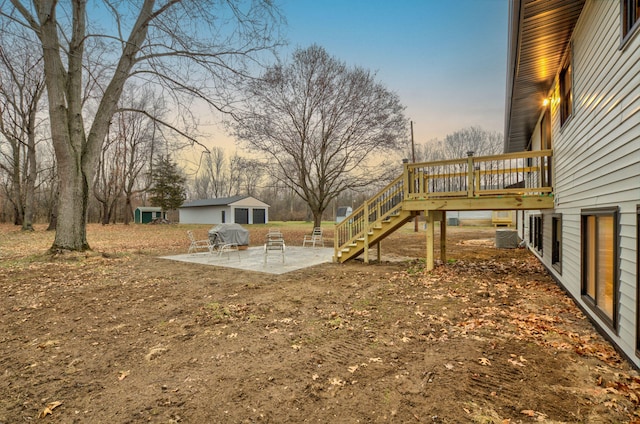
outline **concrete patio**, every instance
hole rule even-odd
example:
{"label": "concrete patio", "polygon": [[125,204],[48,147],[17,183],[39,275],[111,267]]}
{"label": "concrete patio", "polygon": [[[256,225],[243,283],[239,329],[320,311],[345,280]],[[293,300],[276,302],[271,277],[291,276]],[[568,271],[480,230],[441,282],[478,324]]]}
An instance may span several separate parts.
{"label": "concrete patio", "polygon": [[204,252],[166,256],[161,258],[171,260],[232,268],[274,274],[281,274],[332,261],[333,248],[287,246],[285,250],[284,261],[281,252],[270,251],[265,259],[263,246],[259,246],[237,251],[225,252],[221,256],[216,252],[212,253]]}

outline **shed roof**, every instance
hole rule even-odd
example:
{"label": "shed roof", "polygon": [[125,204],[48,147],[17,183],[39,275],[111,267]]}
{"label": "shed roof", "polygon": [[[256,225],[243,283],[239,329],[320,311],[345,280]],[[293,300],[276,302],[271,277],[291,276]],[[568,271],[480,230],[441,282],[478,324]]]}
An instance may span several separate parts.
{"label": "shed roof", "polygon": [[266,203],[261,202],[260,200],[256,199],[251,196],[243,195],[236,196],[220,198],[206,199],[202,199],[194,200],[190,202],[184,203],[180,208],[202,207],[211,206],[227,206],[232,205],[243,200],[249,200],[242,203],[247,204],[251,203],[257,206],[269,207]]}
{"label": "shed roof", "polygon": [[585,0],[511,0],[509,14],[509,40],[507,70],[505,129],[505,152],[516,152],[525,150],[543,108],[543,102],[552,87],[570,41],[575,25],[582,11]]}

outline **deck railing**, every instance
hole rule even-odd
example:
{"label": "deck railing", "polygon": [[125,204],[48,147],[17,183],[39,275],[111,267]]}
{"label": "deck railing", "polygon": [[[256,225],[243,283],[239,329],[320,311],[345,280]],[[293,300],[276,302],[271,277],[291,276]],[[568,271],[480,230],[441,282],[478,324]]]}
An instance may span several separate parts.
{"label": "deck railing", "polygon": [[405,165],[404,174],[406,191],[404,197],[408,200],[436,198],[467,197],[513,194],[537,194],[550,193],[552,189],[552,177],[551,172],[552,150],[542,150],[541,151],[523,152],[491,156],[475,157],[471,154],[465,159],[461,159],[409,164]]}

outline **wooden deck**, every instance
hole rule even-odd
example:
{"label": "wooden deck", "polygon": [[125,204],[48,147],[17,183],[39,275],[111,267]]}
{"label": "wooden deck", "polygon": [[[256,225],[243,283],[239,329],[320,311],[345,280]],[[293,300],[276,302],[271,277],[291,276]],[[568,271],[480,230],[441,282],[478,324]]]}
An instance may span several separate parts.
{"label": "wooden deck", "polygon": [[444,222],[447,211],[482,210],[528,210],[549,209],[554,207],[552,165],[553,152],[549,150],[479,157],[470,155],[466,158],[443,161],[405,164],[402,174],[336,226],[334,241],[334,261],[343,262],[356,257],[364,252],[364,259],[367,263],[369,249],[390,234],[421,212],[425,212],[429,226],[433,231],[433,223],[439,220]]}

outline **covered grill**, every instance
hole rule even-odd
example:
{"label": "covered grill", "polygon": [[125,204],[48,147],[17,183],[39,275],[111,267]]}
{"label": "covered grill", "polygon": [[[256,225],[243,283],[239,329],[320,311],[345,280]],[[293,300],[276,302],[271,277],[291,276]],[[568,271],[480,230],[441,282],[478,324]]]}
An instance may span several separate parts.
{"label": "covered grill", "polygon": [[208,232],[209,239],[213,245],[221,245],[231,243],[235,243],[240,247],[249,245],[249,231],[245,229],[239,224],[218,224],[210,229]]}

